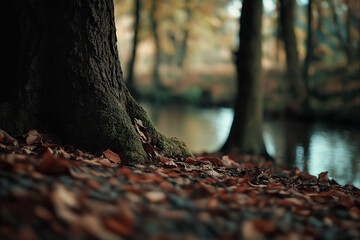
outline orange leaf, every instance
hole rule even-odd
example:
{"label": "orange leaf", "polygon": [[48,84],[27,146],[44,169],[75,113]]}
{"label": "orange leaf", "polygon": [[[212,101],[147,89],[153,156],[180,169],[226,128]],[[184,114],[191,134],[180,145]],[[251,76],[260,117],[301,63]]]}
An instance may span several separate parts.
{"label": "orange leaf", "polygon": [[126,236],[130,235],[132,231],[132,229],[128,228],[129,227],[121,223],[113,218],[105,218],[104,217],[103,222],[106,228],[119,234]]}
{"label": "orange leaf", "polygon": [[276,202],[277,204],[282,206],[289,207],[293,206],[294,205],[301,206],[305,203],[303,201],[297,198],[285,198],[281,199],[277,199]]}
{"label": "orange leaf", "polygon": [[255,219],[257,220],[253,220],[252,222],[256,230],[263,233],[263,234],[267,234],[276,231],[276,226],[273,221],[261,219]]}
{"label": "orange leaf", "polygon": [[189,163],[190,164],[195,163],[198,161],[196,159],[189,157],[188,156],[185,160],[185,163]]}
{"label": "orange leaf", "polygon": [[103,222],[106,228],[124,236],[126,236],[130,235],[133,231],[135,224],[136,217],[135,216],[128,204],[128,203],[124,201],[120,201],[118,204],[118,208],[121,210],[115,216],[111,217],[105,217],[103,218]]}
{"label": "orange leaf", "polygon": [[45,174],[52,175],[60,175],[64,174],[69,173],[69,170],[72,165],[70,162],[64,159],[55,156],[49,152],[46,152],[42,160],[39,164],[38,167],[38,171]]}
{"label": "orange leaf", "polygon": [[124,175],[129,178],[130,177],[132,176],[132,172],[130,168],[129,170],[129,168],[124,166],[125,167],[121,167],[118,172],[120,173],[118,174]]}
{"label": "orange leaf", "polygon": [[121,163],[121,160],[118,154],[115,153],[108,149],[102,153],[105,155],[106,159],[107,158],[115,163]]}

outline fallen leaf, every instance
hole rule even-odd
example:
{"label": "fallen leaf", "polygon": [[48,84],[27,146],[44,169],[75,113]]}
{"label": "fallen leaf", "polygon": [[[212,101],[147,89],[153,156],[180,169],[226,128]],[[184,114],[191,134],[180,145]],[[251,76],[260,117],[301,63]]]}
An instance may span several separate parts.
{"label": "fallen leaf", "polygon": [[43,157],[43,158],[39,164],[37,170],[41,173],[47,174],[50,175],[60,175],[69,173],[69,169],[71,168],[72,164],[67,160],[55,156],[49,152],[46,152]]}
{"label": "fallen leaf", "polygon": [[128,226],[124,225],[115,219],[113,218],[104,218],[103,220],[105,227],[112,231],[113,231],[124,236],[128,236],[131,234],[132,230],[133,229],[128,228]]}
{"label": "fallen leaf", "polygon": [[192,164],[197,162],[197,160],[193,158],[189,157],[188,156],[185,160],[185,164],[186,163]]}
{"label": "fallen leaf", "polygon": [[325,184],[329,184],[328,173],[329,172],[321,172],[323,173],[318,174],[318,183]]}
{"label": "fallen leaf", "polygon": [[39,143],[40,142],[42,137],[41,136],[36,130],[33,129],[29,131],[26,135],[26,143],[29,145],[36,143]]}
{"label": "fallen leaf", "polygon": [[240,168],[240,165],[233,160],[229,158],[230,157],[226,155],[222,157],[221,162],[223,166],[230,168]]}
{"label": "fallen leaf", "polygon": [[143,125],[142,121],[138,119],[135,118],[134,123],[135,121],[135,128],[140,136],[141,136],[142,141],[145,143],[150,143],[150,137],[149,140],[148,139],[144,133],[140,130],[140,126],[142,128],[146,128]]}
{"label": "fallen leaf", "polygon": [[108,231],[103,225],[98,216],[96,216],[91,214],[87,214],[82,216],[79,220],[79,223],[83,229],[85,231],[93,235],[94,238],[98,239],[117,240],[122,239],[118,236],[112,232]]}
{"label": "fallen leaf", "polygon": [[304,202],[297,198],[284,198],[282,199],[277,199],[276,202],[279,206],[280,205],[286,207],[290,207],[294,205],[300,206],[304,204]]}
{"label": "fallen leaf", "polygon": [[120,159],[119,155],[113,152],[109,149],[108,149],[102,153],[104,154],[106,158],[118,164],[121,163],[121,159]]}
{"label": "fallen leaf", "polygon": [[266,234],[272,233],[272,232],[276,231],[276,226],[273,221],[269,220],[261,219],[255,219],[257,220],[253,220],[252,223],[257,231],[258,231],[265,235]]}
{"label": "fallen leaf", "polygon": [[103,218],[104,225],[110,230],[115,232],[124,236],[129,236],[133,231],[135,224],[136,217],[129,206],[128,202],[123,200],[119,202],[118,202],[117,206],[120,211],[114,216],[110,217],[107,217]]}
{"label": "fallen leaf", "polygon": [[62,184],[58,184],[55,188],[51,195],[51,199],[53,203],[56,215],[63,220],[70,223],[77,223],[79,219],[79,215],[72,211],[72,209],[76,208],[79,206],[76,197],[74,193],[66,189]]}
{"label": "fallen leaf", "polygon": [[146,199],[152,203],[158,203],[163,202],[166,198],[166,197],[165,193],[158,191],[151,191],[144,194],[144,195]]}
{"label": "fallen leaf", "polygon": [[220,159],[215,157],[205,156],[201,156],[203,157],[198,157],[197,160],[200,161],[209,161],[212,165],[217,166],[223,165],[222,164],[222,163]]}
{"label": "fallen leaf", "polygon": [[360,219],[360,210],[359,208],[354,206],[355,207],[350,208],[348,211],[349,215],[354,219]]}
{"label": "fallen leaf", "polygon": [[5,131],[0,129],[0,134],[1,138],[0,143],[6,143],[4,144],[10,143],[14,145],[12,146],[18,147],[19,145],[16,139],[12,137],[6,132]]}
{"label": "fallen leaf", "polygon": [[47,209],[42,206],[39,205],[35,207],[34,212],[37,216],[47,221],[49,221],[53,220],[54,217],[53,216],[51,212]]}

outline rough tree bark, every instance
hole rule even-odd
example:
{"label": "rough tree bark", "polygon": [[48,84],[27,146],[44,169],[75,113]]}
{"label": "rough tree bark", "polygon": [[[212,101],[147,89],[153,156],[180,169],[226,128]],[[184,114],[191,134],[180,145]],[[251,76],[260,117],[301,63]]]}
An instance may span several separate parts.
{"label": "rough tree bark", "polygon": [[236,59],[236,64],[238,83],[237,96],[235,106],[235,114],[229,136],[222,150],[226,152],[244,152],[256,154],[262,154],[268,156],[264,144],[262,135],[263,109],[262,81],[261,74],[262,69],[261,64],[261,37],[262,15],[262,0],[243,0],[242,14],[240,20],[240,44]]}
{"label": "rough tree bark", "polygon": [[294,29],[294,24],[295,12],[296,0],[280,0],[280,18],[282,37],[285,46],[287,69],[287,74],[290,86],[290,92],[294,99],[294,100],[290,107],[295,107],[300,105],[304,101],[306,96],[306,92],[305,87],[303,82],[299,65],[298,53],[297,48],[296,39]]}
{"label": "rough tree bark", "polygon": [[151,139],[151,144],[163,149],[166,155],[192,155],[177,139],[169,140],[157,131],[145,112],[130,95],[123,81],[123,77],[116,45],[116,32],[114,20],[114,8],[112,0],[97,1],[93,0],[78,0],[68,1],[46,0],[1,0],[0,5],[2,19],[1,23],[4,34],[0,48],[2,54],[0,58],[7,64],[1,71],[2,81],[0,91],[0,124],[1,128],[13,134],[23,133],[32,128],[38,128],[56,133],[65,142],[93,151],[105,150],[109,148],[124,155],[127,162],[143,163],[147,159],[147,155],[142,145],[141,139],[134,126],[136,119],[141,120],[146,129],[146,133]]}
{"label": "rough tree bark", "polygon": [[140,23],[140,17],[141,1],[139,0],[135,0],[135,10],[134,15],[135,19],[134,24],[134,30],[133,45],[131,58],[129,64],[127,81],[127,85],[128,89],[132,95],[135,99],[138,94],[136,90],[134,75],[134,68],[137,50],[138,39],[138,35]]}

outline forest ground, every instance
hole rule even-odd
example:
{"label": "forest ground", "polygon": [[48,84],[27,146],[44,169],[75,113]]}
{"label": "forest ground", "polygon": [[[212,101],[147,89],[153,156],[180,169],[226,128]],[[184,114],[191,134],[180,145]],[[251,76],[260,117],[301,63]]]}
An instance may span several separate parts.
{"label": "forest ground", "polygon": [[124,165],[122,154],[117,154],[109,150],[96,154],[90,154],[68,145],[61,145],[49,135],[41,134],[34,130],[15,138],[0,129],[0,239],[197,239],[360,239],[360,190],[351,185],[341,186],[334,180],[329,180],[325,172],[316,177],[297,169],[287,170],[266,161],[261,156],[235,155],[218,157],[210,156],[200,156],[196,158],[164,157],[156,147],[146,147],[149,157],[149,165]]}

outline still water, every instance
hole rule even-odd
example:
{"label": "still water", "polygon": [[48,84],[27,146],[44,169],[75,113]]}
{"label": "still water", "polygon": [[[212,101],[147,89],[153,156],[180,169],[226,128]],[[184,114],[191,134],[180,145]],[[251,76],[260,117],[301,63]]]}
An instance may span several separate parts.
{"label": "still water", "polygon": [[[353,126],[333,125],[322,123],[304,123],[297,121],[290,121],[267,119],[264,124],[263,131],[263,135],[267,151],[275,158],[277,162],[283,164],[291,169],[296,166],[303,170],[308,170],[310,174],[317,176],[320,172],[329,171],[329,177],[334,179],[341,184],[351,183],[360,188],[360,129]],[[143,103],[143,105],[154,122],[161,132],[168,136],[174,136],[178,137],[184,141],[194,153],[209,152],[213,152],[219,150],[226,140],[230,129],[233,117],[233,110],[229,108],[206,109],[188,105],[180,106],[179,105],[157,106]]]}

